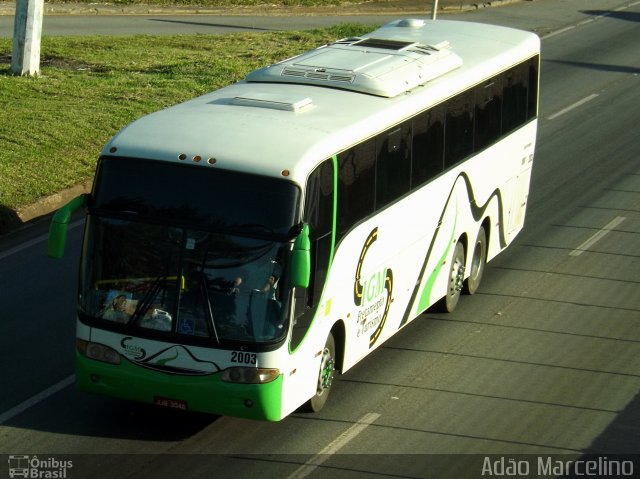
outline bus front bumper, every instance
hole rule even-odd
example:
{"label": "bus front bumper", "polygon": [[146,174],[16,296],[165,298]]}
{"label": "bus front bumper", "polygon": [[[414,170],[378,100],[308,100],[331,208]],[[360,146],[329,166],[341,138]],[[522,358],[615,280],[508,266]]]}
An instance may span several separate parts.
{"label": "bus front bumper", "polygon": [[191,376],[172,373],[166,373],[141,367],[123,358],[121,364],[115,365],[89,359],[76,351],[76,383],[79,390],[140,402],[175,408],[228,416],[274,421],[281,420],[282,374],[269,383],[259,384],[242,384],[225,382],[220,379],[220,373],[202,376]]}

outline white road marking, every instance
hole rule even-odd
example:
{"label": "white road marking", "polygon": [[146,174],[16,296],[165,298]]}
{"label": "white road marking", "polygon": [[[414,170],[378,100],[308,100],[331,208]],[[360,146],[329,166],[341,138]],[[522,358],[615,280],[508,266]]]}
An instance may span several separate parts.
{"label": "white road marking", "polygon": [[559,111],[547,117],[547,120],[552,120],[590,101],[599,96],[598,94],[594,93],[590,95]]}
{"label": "white road marking", "polygon": [[618,216],[611,221],[597,232],[577,247],[577,248],[570,252],[570,256],[577,256],[581,255],[585,251],[586,251],[605,236],[612,230],[624,221],[627,218]]}
{"label": "white road marking", "polygon": [[[542,40],[544,40],[573,29],[590,23],[600,18],[611,16],[614,13],[610,12],[606,12],[599,15],[596,15],[592,17],[577,23],[578,24],[570,25],[559,30],[553,31],[541,37]],[[613,10],[613,12],[619,12],[635,6],[640,4],[640,0],[639,2],[635,2],[629,5],[619,7]]]}
{"label": "white road marking", "polygon": [[75,375],[71,375],[28,399],[24,401],[16,406],[1,414],[0,415],[0,425],[3,424],[11,419],[60,391],[70,385],[75,381]]}
{"label": "white road marking", "polygon": [[313,457],[291,474],[287,479],[301,479],[309,475],[322,464],[332,457],[332,455],[336,453],[349,442],[361,433],[371,424],[381,416],[377,413],[368,413],[361,418],[354,424],[335,439]]}
{"label": "white road marking", "polygon": [[542,41],[570,30],[574,29],[578,25],[571,25],[564,28],[554,31],[551,32],[541,37]]}

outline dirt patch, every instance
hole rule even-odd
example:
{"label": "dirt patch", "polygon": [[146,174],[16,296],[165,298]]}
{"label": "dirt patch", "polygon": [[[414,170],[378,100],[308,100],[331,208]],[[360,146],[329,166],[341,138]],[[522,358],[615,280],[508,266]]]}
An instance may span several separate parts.
{"label": "dirt patch", "polygon": [[40,61],[41,66],[43,66],[60,69],[67,70],[92,70],[92,66],[81,62],[77,60],[72,58],[51,56],[43,55]]}

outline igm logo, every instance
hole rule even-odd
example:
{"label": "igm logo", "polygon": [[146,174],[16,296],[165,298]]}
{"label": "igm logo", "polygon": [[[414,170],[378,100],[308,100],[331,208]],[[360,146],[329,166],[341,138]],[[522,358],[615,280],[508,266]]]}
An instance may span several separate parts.
{"label": "igm logo", "polygon": [[364,284],[362,280],[362,271],[365,258],[369,249],[378,237],[378,228],[376,227],[369,234],[363,246],[356,268],[354,286],[354,304],[360,308],[357,315],[358,327],[357,337],[369,334],[369,347],[373,346],[378,339],[385,324],[391,303],[393,286],[393,274],[391,268],[383,268],[365,276]]}

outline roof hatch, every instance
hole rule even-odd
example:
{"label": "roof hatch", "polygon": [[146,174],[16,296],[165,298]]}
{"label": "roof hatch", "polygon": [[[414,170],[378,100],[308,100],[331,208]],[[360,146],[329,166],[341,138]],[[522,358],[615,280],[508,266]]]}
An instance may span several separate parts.
{"label": "roof hatch", "polygon": [[250,82],[301,83],[334,87],[386,97],[393,97],[412,89],[461,66],[463,60],[453,52],[448,42],[444,41],[428,45],[396,38],[353,37],[337,41],[267,67],[252,72],[245,79]]}
{"label": "roof hatch", "polygon": [[233,98],[231,104],[242,106],[248,106],[273,109],[294,112],[299,112],[307,110],[313,106],[311,98],[305,97],[291,97],[280,95],[261,92],[248,92],[247,94]]}

